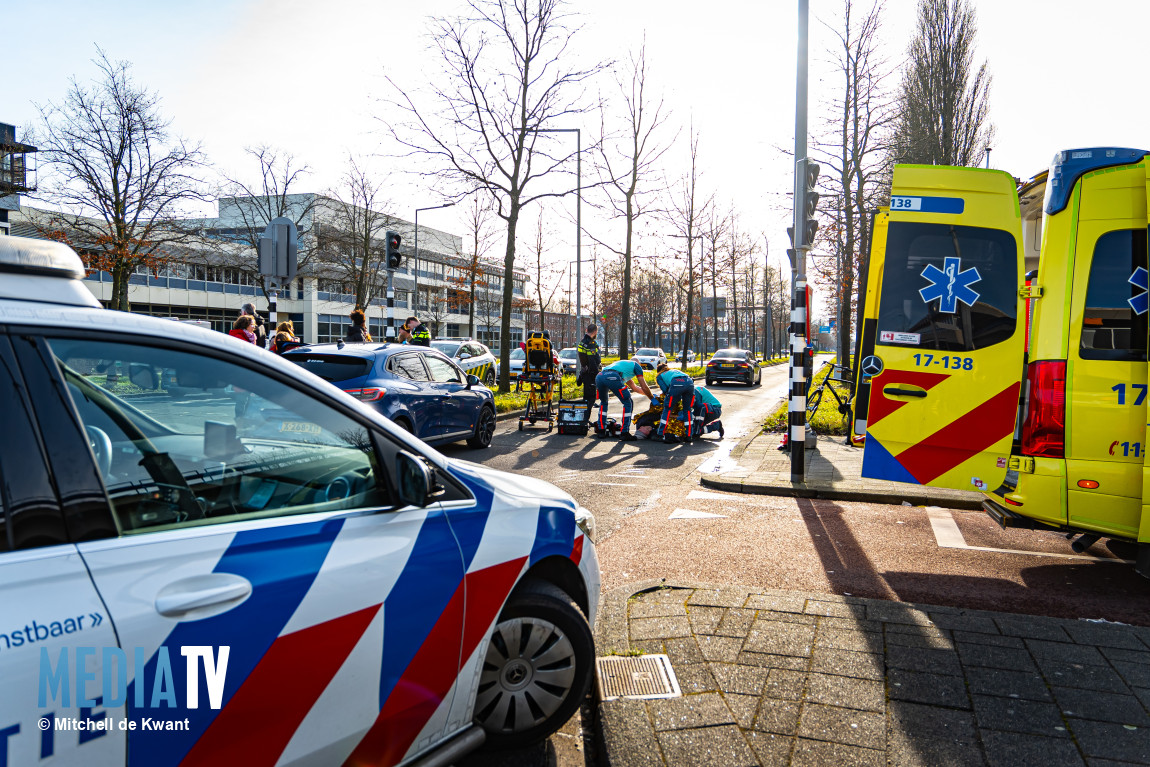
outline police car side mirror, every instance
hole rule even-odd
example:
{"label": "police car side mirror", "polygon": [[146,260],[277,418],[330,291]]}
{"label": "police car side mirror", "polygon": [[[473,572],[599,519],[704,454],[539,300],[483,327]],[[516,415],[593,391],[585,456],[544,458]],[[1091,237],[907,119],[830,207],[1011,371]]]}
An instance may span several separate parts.
{"label": "police car side mirror", "polygon": [[468,375],[466,380],[468,388],[479,386],[482,382],[477,376],[473,375]]}
{"label": "police car side mirror", "polygon": [[434,492],[435,486],[433,471],[423,459],[407,451],[401,451],[397,454],[396,463],[397,490],[401,506],[414,506],[420,508],[427,506]]}
{"label": "police car side mirror", "polygon": [[465,352],[465,353],[460,354],[458,358],[461,361],[463,361],[471,358],[471,354]]}

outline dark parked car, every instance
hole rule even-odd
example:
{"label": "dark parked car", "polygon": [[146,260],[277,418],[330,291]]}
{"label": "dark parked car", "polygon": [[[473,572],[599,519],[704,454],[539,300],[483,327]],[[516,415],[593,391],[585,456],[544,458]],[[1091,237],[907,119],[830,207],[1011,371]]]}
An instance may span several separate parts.
{"label": "dark parked car", "polygon": [[761,369],[758,361],[750,351],[736,348],[730,348],[717,351],[708,363],[705,372],[706,384],[711,386],[713,382],[732,381],[744,382],[747,386],[756,385],[761,382]]}
{"label": "dark parked car", "polygon": [[286,353],[284,358],[327,380],[363,402],[367,403],[398,425],[429,444],[466,440],[471,447],[484,448],[489,447],[495,428],[494,396],[475,376],[466,374],[457,364],[440,352],[432,348],[395,344],[341,344],[307,345]]}

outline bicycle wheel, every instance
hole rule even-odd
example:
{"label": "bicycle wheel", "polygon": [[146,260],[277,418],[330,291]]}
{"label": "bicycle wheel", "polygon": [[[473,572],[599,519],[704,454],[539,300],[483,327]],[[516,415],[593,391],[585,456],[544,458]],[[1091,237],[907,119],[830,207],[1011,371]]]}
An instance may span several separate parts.
{"label": "bicycle wheel", "polygon": [[807,404],[807,422],[809,423],[813,417],[814,413],[817,411],[822,399],[824,386],[821,385],[808,395]]}

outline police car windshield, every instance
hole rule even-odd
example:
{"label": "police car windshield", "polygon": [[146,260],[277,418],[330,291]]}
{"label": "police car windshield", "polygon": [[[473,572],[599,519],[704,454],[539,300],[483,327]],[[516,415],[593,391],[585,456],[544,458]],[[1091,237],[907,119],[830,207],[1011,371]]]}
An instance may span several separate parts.
{"label": "police car windshield", "polygon": [[461,345],[459,342],[433,341],[431,344],[432,348],[437,350],[449,357],[454,357]]}
{"label": "police car windshield", "polygon": [[577,350],[569,348],[568,349],[564,349],[559,352],[560,359],[573,359],[577,357]]}

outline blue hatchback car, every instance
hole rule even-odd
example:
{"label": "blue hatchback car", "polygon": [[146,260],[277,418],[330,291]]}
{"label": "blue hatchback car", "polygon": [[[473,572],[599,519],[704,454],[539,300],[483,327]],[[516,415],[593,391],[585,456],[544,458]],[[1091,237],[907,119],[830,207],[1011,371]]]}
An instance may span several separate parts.
{"label": "blue hatchback car", "polygon": [[471,447],[488,448],[495,430],[495,410],[493,393],[476,377],[467,374],[449,358],[433,348],[390,343],[347,344],[340,343],[303,346],[284,354],[283,358],[332,383],[363,402],[367,403],[398,425],[429,444],[466,440]]}

